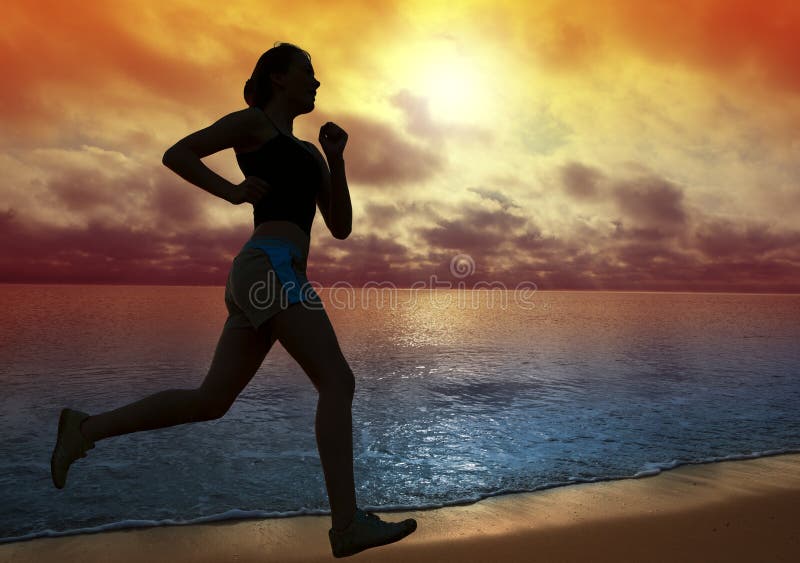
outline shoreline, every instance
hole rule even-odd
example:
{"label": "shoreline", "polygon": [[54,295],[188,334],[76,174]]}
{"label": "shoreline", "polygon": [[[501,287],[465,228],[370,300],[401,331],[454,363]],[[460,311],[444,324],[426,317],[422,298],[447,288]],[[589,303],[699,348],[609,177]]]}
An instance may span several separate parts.
{"label": "shoreline", "polygon": [[[522,561],[618,561],[793,561],[800,557],[800,454],[792,453],[748,459],[684,465],[646,477],[576,484],[535,491],[495,496],[467,505],[380,514],[384,520],[397,521],[409,517],[418,519],[417,532],[395,544],[370,549],[351,557],[367,561]],[[79,561],[150,562],[154,560],[187,561],[332,561],[327,533],[331,521],[328,515],[222,521],[188,525],[130,529],[25,540],[0,545],[0,562]]]}

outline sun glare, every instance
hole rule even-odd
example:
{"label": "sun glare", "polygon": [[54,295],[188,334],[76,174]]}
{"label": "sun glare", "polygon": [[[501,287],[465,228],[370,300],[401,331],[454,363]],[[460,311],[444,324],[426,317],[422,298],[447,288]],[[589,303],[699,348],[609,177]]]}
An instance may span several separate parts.
{"label": "sun glare", "polygon": [[432,117],[445,121],[470,121],[478,114],[483,113],[488,103],[485,82],[489,78],[480,71],[479,64],[467,54],[459,52],[453,46],[437,44],[418,59],[425,62],[419,67],[419,74],[415,77],[412,87],[414,93],[425,98],[428,102]]}

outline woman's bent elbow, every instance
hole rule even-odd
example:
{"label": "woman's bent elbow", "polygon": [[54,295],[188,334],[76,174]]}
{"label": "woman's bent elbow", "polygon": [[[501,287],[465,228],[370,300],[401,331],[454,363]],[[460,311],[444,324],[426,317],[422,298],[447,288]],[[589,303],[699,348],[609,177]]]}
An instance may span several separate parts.
{"label": "woman's bent elbow", "polygon": [[173,155],[172,148],[168,149],[167,150],[163,155],[162,160],[162,164],[168,167],[169,168],[173,168],[170,164],[172,160]]}
{"label": "woman's bent elbow", "polygon": [[165,151],[162,157],[162,163],[170,169],[174,169],[176,161],[181,158],[182,154],[185,154],[185,147],[181,147],[178,145],[173,145]]}

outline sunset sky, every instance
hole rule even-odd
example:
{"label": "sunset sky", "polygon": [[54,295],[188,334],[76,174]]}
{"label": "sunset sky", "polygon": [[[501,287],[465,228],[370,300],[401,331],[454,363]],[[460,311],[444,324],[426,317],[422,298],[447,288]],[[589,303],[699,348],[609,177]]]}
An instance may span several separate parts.
{"label": "sunset sky", "polygon": [[[320,284],[391,282],[403,287],[432,278],[451,281],[450,260],[461,253],[474,260],[474,274],[457,281],[515,284],[531,280],[541,289],[575,289],[798,292],[800,286],[800,3],[795,0],[686,0],[414,1],[346,0],[312,2],[230,1],[9,1],[2,7],[0,63],[0,194],[0,282],[224,285],[232,259],[252,231],[252,206],[230,204],[186,182],[161,164],[163,152],[180,138],[246,106],[241,91],[259,56],[277,41],[292,42],[310,52],[320,85],[315,112],[296,118],[293,133],[316,144],[320,125],[332,120],[350,134],[344,156],[353,207],[353,232],[344,242],[331,237],[317,211],[307,275]],[[243,178],[231,149],[204,159],[213,170],[238,184]]]}

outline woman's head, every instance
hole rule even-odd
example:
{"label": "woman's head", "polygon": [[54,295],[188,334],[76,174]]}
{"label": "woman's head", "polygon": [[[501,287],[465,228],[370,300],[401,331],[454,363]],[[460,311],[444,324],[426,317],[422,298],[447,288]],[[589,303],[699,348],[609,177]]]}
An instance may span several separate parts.
{"label": "woman's head", "polygon": [[251,78],[246,81],[244,88],[244,98],[249,106],[264,107],[275,94],[279,90],[290,96],[303,100],[304,105],[309,103],[313,107],[314,98],[313,94],[320,84],[314,77],[314,72],[310,59],[309,53],[293,44],[277,42],[275,46],[261,55],[253,71]]}

